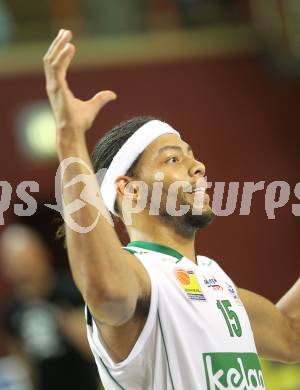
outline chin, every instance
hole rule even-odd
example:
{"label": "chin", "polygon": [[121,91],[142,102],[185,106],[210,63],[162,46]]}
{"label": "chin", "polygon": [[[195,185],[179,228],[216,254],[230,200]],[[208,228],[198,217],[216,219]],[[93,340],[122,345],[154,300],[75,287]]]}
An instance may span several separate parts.
{"label": "chin", "polygon": [[190,211],[186,214],[184,215],[185,223],[191,227],[195,228],[196,229],[201,229],[211,224],[215,217],[215,215],[209,206],[208,206],[199,211],[196,215],[196,212],[192,213],[192,211]]}

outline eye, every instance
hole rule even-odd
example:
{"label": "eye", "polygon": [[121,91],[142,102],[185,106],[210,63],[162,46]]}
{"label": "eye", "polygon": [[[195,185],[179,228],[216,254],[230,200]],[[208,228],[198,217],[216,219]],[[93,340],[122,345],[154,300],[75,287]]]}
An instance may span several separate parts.
{"label": "eye", "polygon": [[175,156],[173,156],[169,158],[164,162],[169,163],[175,163],[179,161],[179,159]]}

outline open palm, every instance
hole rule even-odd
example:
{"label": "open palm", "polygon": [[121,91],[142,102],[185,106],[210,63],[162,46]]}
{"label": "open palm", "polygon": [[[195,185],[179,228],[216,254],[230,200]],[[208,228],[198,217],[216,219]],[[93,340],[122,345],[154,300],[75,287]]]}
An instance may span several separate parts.
{"label": "open palm", "polygon": [[83,101],[75,97],[69,88],[66,78],[67,71],[76,50],[74,45],[70,42],[72,38],[72,33],[67,30],[61,30],[52,43],[44,57],[44,67],[46,79],[46,86],[48,95],[54,114],[58,131],[83,133],[90,128],[98,113],[105,104],[112,100],[116,99],[116,94],[111,91],[102,91],[98,93],[89,100]]}

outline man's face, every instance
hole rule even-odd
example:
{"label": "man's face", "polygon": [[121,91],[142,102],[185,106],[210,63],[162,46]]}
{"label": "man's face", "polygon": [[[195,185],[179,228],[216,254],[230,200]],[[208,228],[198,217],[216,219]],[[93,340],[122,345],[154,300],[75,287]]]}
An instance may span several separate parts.
{"label": "man's face", "polygon": [[15,239],[4,245],[1,249],[2,260],[1,269],[7,279],[14,285],[25,284],[37,284],[44,283],[49,275],[49,267],[46,249],[43,248],[42,244],[36,241],[16,236]]}
{"label": "man's face", "polygon": [[[172,134],[166,134],[159,137],[148,146],[140,157],[137,168],[139,175],[139,179],[145,182],[148,186],[148,193],[147,212],[156,211],[161,217],[165,217],[171,222],[173,217],[174,222],[179,220],[196,229],[201,228],[209,224],[212,220],[214,215],[209,204],[209,196],[205,191],[206,187],[205,172],[205,166],[194,157],[193,152],[190,146],[176,135]],[[161,175],[163,186],[161,196],[153,196],[152,192],[155,193],[155,186],[158,181],[156,176],[159,171]],[[172,210],[178,211],[180,206],[190,209],[179,218],[176,212],[172,214]]]}

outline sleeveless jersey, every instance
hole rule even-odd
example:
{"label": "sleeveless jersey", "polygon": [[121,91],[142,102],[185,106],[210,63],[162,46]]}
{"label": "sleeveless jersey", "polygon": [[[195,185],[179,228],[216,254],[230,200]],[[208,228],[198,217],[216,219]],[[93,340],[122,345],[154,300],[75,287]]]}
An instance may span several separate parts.
{"label": "sleeveless jersey", "polygon": [[197,265],[173,249],[159,244],[136,241],[130,243],[125,249],[131,252],[141,261],[148,273],[151,281],[151,296],[149,313],[144,327],[133,348],[126,359],[118,363],[114,363],[107,351],[90,313],[87,308],[88,340],[95,359],[104,388],[108,390],[214,390],[237,389],[242,390],[265,389],[264,381],[258,358],[252,331],[247,314],[233,282],[215,261],[203,256],[197,256]]}

